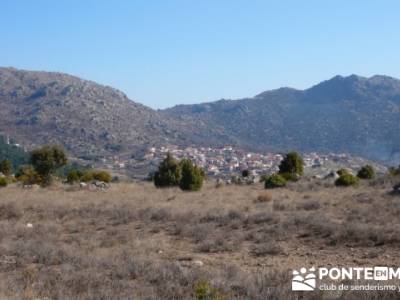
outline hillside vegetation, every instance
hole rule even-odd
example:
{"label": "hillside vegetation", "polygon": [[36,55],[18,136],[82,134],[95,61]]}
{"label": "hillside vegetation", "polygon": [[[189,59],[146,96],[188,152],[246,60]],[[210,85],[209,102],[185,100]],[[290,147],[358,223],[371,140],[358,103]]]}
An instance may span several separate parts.
{"label": "hillside vegetation", "polygon": [[[359,185],[352,187],[335,187],[334,179],[315,179],[303,178],[284,187],[266,191],[263,184],[217,187],[210,181],[198,192],[183,192],[178,187],[158,189],[151,183],[115,183],[105,190],[82,189],[77,186],[55,184],[47,188],[25,189],[13,184],[0,190],[0,299],[252,299],[298,299],[301,295],[290,290],[291,271],[304,266],[376,266],[399,265],[400,228],[397,220],[399,214],[398,195],[391,192],[397,177],[381,177],[371,180],[362,180]],[[349,299],[393,299],[397,295],[390,292],[352,291],[340,296]],[[331,292],[309,292],[306,296],[311,299],[330,298]]]}
{"label": "hillside vegetation", "polygon": [[120,91],[69,75],[59,73],[24,71],[11,68],[0,68],[0,132],[7,134],[30,149],[47,144],[60,144],[72,155],[93,159],[109,154],[124,154],[129,157],[153,145],[206,146],[221,146],[229,144],[241,148],[257,151],[289,151],[293,149],[303,152],[345,152],[367,158],[395,163],[400,163],[399,117],[400,109],[400,80],[385,76],[375,76],[367,78],[354,75],[346,77],[337,76],[305,90],[285,88],[264,92],[254,97],[237,100],[224,100],[193,105],[181,105],[165,110],[154,110],[130,100]]}

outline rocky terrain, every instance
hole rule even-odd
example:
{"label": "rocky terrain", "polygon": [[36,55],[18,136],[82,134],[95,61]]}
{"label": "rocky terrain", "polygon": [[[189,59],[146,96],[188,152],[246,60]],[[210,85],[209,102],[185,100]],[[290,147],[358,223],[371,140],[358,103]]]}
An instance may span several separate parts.
{"label": "rocky terrain", "polygon": [[[232,101],[228,100],[192,105],[179,105],[162,112],[163,115],[176,118],[184,123],[196,124],[198,130],[207,131],[212,135],[215,131],[224,137],[224,142],[253,149],[282,151],[296,149],[306,152],[310,151],[329,152],[346,152],[373,159],[395,162],[399,162],[400,142],[398,134],[400,127],[400,81],[386,76],[376,76],[368,78],[353,75],[348,77],[337,76],[321,83],[306,90],[298,90],[285,88],[264,92],[254,97]],[[211,132],[210,128],[216,129]]]}
{"label": "rocky terrain", "polygon": [[180,105],[169,109],[156,111],[130,100],[120,91],[72,76],[58,73],[23,71],[11,68],[0,68],[0,134],[10,136],[19,143],[29,149],[39,145],[51,143],[62,144],[71,155],[93,158],[107,154],[133,154],[139,150],[155,145],[208,146],[222,146],[227,144],[253,151],[285,151],[293,149],[304,152],[344,152],[393,164],[400,161],[400,141],[397,136],[400,129],[400,81],[386,76],[361,77],[353,75],[348,77],[337,76],[305,90],[285,88],[264,92],[252,98],[219,101],[193,105]]}
{"label": "rocky terrain", "polygon": [[134,147],[156,143],[168,142],[178,137],[178,133],[173,131],[157,113],[149,108],[130,100],[120,91],[88,81],[64,74],[56,73],[22,71],[8,68],[0,68],[0,132],[8,135],[18,142],[29,148],[44,144],[54,143],[61,144],[72,154],[76,155],[91,156],[124,151],[133,151]]}

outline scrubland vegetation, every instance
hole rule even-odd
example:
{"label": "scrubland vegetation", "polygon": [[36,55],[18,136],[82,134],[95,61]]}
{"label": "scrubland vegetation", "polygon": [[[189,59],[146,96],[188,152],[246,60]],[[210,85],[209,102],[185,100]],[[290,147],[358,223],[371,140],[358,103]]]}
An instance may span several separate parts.
{"label": "scrubland vegetation", "polygon": [[[335,187],[335,179],[318,179],[302,178],[281,188],[265,190],[263,183],[251,185],[233,185],[216,188],[210,179],[199,192],[186,192],[177,187],[159,189],[149,182],[112,184],[108,190],[89,190],[66,184],[54,183],[46,188],[21,189],[16,183],[0,190],[0,299],[296,299],[300,295],[290,290],[291,270],[304,266],[348,266],[399,265],[400,227],[398,220],[400,209],[398,196],[391,193],[396,177],[387,176],[359,182],[356,187]],[[390,292],[348,292],[347,296],[357,299],[392,298]],[[313,291],[302,296],[320,299],[323,295]]]}
{"label": "scrubland vegetation", "polygon": [[[111,175],[103,171],[67,168],[65,179],[47,180],[42,178],[57,177],[57,169],[68,164],[57,148],[42,148],[32,166],[22,167],[16,177],[18,181],[3,177],[7,186],[0,189],[0,299],[287,299],[312,298],[391,299],[394,295],[389,292],[346,292],[342,294],[315,292],[303,294],[291,291],[291,270],[306,266],[374,266],[399,265],[400,227],[398,223],[400,188],[396,188],[400,180],[398,169],[392,169],[390,174],[377,176],[372,168],[365,166],[355,176],[348,170],[339,170],[336,176],[324,178],[310,178],[303,175],[301,157],[294,153],[288,154],[282,162],[280,171],[254,184],[216,184],[212,178],[205,179],[203,171],[188,160],[177,161],[169,155],[160,165],[151,182],[124,182],[112,184],[105,189],[82,188],[78,183],[94,181],[111,182]],[[42,186],[20,188],[31,181],[38,181]]]}

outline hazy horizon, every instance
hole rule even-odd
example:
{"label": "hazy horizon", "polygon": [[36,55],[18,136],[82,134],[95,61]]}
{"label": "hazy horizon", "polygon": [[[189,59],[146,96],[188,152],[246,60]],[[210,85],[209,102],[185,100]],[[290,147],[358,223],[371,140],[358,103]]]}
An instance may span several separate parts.
{"label": "hazy horizon", "polygon": [[336,75],[356,74],[367,77],[378,74],[400,78],[399,58],[400,42],[397,33],[400,23],[397,13],[400,4],[395,1],[376,2],[366,1],[323,3],[316,1],[301,3],[290,1],[275,3],[260,1],[228,1],[192,3],[176,1],[144,3],[133,1],[120,1],[116,3],[93,1],[60,1],[56,3],[48,0],[43,0],[30,3],[19,1],[2,4],[0,23],[3,45],[0,49],[0,65],[24,69],[62,72],[117,88],[127,94],[130,99],[154,108],[165,108],[180,104],[188,104],[213,101],[220,99],[237,99],[254,96],[264,91],[284,87],[304,89]]}

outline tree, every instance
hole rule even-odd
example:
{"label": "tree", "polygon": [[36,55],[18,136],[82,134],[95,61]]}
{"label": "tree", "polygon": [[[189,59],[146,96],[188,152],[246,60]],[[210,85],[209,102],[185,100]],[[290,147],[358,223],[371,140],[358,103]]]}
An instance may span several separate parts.
{"label": "tree", "polygon": [[51,179],[51,175],[59,168],[67,164],[67,158],[65,153],[63,149],[58,146],[46,146],[32,151],[31,156],[31,162],[35,170],[43,179],[43,184],[48,184]]}
{"label": "tree", "polygon": [[12,164],[10,160],[6,159],[4,159],[0,164],[0,172],[7,176],[11,175],[12,171]]}
{"label": "tree", "polygon": [[284,158],[281,162],[279,166],[279,174],[285,178],[289,180],[295,180],[299,178],[303,173],[303,160],[301,156],[296,152],[289,152]]}
{"label": "tree", "polygon": [[246,169],[242,171],[242,177],[248,177],[250,174],[249,170]]}
{"label": "tree", "polygon": [[157,171],[154,174],[154,180],[155,186],[160,187],[178,186],[180,182],[181,176],[181,172],[180,168],[179,163],[169,152],[167,156],[160,164]]}
{"label": "tree", "polygon": [[204,173],[202,169],[196,165],[192,163],[192,161],[188,159],[184,159],[180,162],[181,176],[181,177],[179,185],[182,190],[195,191],[200,190],[202,186],[204,178]]}
{"label": "tree", "polygon": [[375,176],[375,172],[374,168],[370,165],[364,165],[358,172],[357,177],[361,178],[362,179],[373,179]]}

